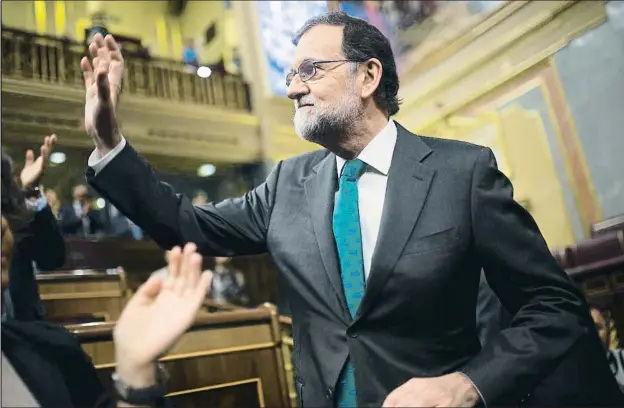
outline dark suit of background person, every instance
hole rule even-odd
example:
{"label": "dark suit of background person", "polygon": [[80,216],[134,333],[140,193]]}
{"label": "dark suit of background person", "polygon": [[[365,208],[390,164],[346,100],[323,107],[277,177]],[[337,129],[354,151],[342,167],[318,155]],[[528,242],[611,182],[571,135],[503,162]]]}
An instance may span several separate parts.
{"label": "dark suit of background person", "polygon": [[87,216],[89,221],[85,230],[85,225],[82,218],[77,215],[73,204],[69,205],[66,205],[60,208],[58,222],[62,230],[63,234],[81,237],[95,234],[103,229],[103,223],[99,211],[94,210],[90,210]]}
{"label": "dark suit of background person", "polygon": [[[624,394],[620,389],[606,359],[606,352],[598,335],[595,330],[588,330],[558,362],[544,379],[525,400],[523,405],[530,406],[551,406],[555,407],[566,406],[601,406],[624,407]],[[514,315],[507,311],[487,282],[486,276],[482,272],[477,305],[477,324],[480,340],[483,346],[495,341],[502,330],[511,326]]]}
{"label": "dark suit of background person", "polygon": [[40,197],[32,204],[33,218],[25,228],[14,233],[16,240],[11,266],[9,287],[14,316],[17,320],[45,320],[45,311],[39,295],[35,272],[33,266],[33,261],[39,271],[52,271],[61,267],[65,261],[65,242],[60,230],[57,220],[44,198]]}
{"label": "dark suit of background person", "polygon": [[44,196],[40,196],[33,202],[26,203],[26,198],[13,177],[13,167],[10,158],[2,151],[2,212],[12,230],[15,241],[10,267],[9,294],[5,299],[7,306],[7,317],[25,321],[40,320],[45,319],[45,311],[40,299],[33,265],[33,261],[39,270],[48,271],[56,269],[62,266],[65,260],[65,243],[55,217]]}
{"label": "dark suit of background person", "polygon": [[[159,181],[154,171],[124,139],[102,159],[92,155],[86,177],[93,187],[165,249],[186,242],[195,242],[203,255],[222,256],[270,253],[280,270],[281,288],[285,288],[292,312],[296,382],[301,406],[332,405],[335,385],[348,354],[353,361],[359,405],[380,405],[391,391],[413,377],[433,377],[461,370],[472,380],[488,404],[521,401],[593,324],[585,300],[551,255],[532,217],[512,199],[512,185],[497,168],[491,149],[461,142],[416,136],[399,126],[389,171],[385,205],[370,274],[360,308],[352,320],[347,310],[332,227],[332,214],[337,183],[336,155],[323,149],[279,162],[263,184],[241,197],[195,208],[187,197],[177,195],[171,186]],[[476,301],[482,266],[496,293],[516,316],[515,325],[501,332],[498,338],[481,349],[475,322]]]}

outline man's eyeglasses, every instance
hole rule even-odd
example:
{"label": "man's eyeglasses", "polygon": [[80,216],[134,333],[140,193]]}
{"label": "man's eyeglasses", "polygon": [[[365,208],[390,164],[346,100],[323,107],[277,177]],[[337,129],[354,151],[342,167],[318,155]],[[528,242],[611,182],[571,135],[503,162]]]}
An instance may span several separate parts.
{"label": "man's eyeglasses", "polygon": [[297,73],[303,82],[306,82],[311,79],[316,75],[317,69],[317,64],[329,63],[346,62],[362,62],[360,61],[351,60],[345,59],[340,60],[305,60],[301,63],[296,71],[291,71],[286,77],[286,85],[289,87],[294,77]]}

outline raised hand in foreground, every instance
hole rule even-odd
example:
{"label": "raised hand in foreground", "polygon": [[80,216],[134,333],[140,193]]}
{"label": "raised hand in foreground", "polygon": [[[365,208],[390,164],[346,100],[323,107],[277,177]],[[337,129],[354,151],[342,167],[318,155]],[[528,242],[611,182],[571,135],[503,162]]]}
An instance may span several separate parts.
{"label": "raised hand in foreground", "polygon": [[115,113],[116,106],[121,92],[124,67],[124,61],[120,49],[111,34],[104,37],[99,33],[94,36],[93,42],[89,45],[89,52],[92,58],[91,63],[88,57],[83,57],[80,63],[84,78],[86,91],[85,110],[85,129],[92,138],[100,155],[104,155],[120,142],[121,136]]}
{"label": "raised hand in foreground", "polygon": [[157,277],[151,278],[140,287],[124,309],[114,329],[114,338],[116,354],[117,374],[127,385],[137,388],[150,387],[155,381],[155,361],[173,345],[192,324],[209,290],[212,276],[210,271],[201,272],[202,258],[196,251],[196,247],[193,243],[185,245],[183,252],[178,246],[172,250],[168,259],[169,275],[165,278]]}
{"label": "raised hand in foreground", "polygon": [[43,143],[40,148],[40,156],[35,159],[35,155],[32,150],[28,150],[26,154],[24,167],[20,174],[20,179],[22,188],[27,189],[38,187],[40,180],[44,173],[49,163],[49,157],[56,143],[57,139],[56,135],[45,136]]}

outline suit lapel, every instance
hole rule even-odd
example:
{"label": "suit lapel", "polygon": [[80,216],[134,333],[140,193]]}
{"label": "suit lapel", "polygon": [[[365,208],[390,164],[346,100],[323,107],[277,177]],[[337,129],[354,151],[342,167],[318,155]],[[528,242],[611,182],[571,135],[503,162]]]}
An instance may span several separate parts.
{"label": "suit lapel", "polygon": [[370,274],[367,281],[365,293],[356,317],[357,320],[372,307],[376,298],[383,289],[413,230],[424,206],[435,171],[420,162],[432,152],[420,137],[412,134],[397,124],[397,140],[388,177],[383,213],[378,237],[372,260]]}
{"label": "suit lapel", "polygon": [[336,158],[334,154],[328,154],[321,162],[314,167],[314,172],[304,183],[306,198],[312,219],[312,224],[325,270],[340,302],[341,308],[340,312],[343,317],[348,316],[345,296],[343,290],[338,261],[338,255],[333,234],[332,217],[337,186],[337,177]]}

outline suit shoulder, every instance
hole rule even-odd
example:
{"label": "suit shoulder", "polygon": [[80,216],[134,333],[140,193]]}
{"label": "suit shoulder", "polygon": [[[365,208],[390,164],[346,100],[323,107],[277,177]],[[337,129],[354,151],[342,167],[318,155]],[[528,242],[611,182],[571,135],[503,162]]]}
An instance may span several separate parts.
{"label": "suit shoulder", "polygon": [[480,145],[458,140],[441,138],[429,136],[419,136],[430,148],[434,150],[438,149],[444,152],[452,153],[473,154],[477,157],[483,149],[487,149],[487,147]]}
{"label": "suit shoulder", "polygon": [[487,147],[467,142],[456,140],[439,138],[427,136],[419,136],[422,140],[433,152],[430,157],[435,162],[444,167],[465,171],[473,168],[480,155]]}

